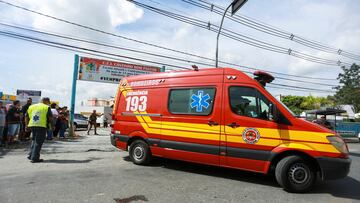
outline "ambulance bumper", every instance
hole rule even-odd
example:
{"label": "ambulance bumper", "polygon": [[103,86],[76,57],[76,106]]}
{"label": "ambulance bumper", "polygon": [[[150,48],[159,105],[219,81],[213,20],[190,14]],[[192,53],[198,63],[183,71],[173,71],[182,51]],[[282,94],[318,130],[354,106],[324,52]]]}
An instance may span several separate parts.
{"label": "ambulance bumper", "polygon": [[126,145],[128,141],[129,137],[127,136],[122,135],[118,134],[111,134],[110,137],[111,144],[116,147],[121,149],[126,150]]}
{"label": "ambulance bumper", "polygon": [[351,163],[351,159],[347,158],[348,159],[340,158],[339,158],[319,157],[321,158],[317,158],[321,171],[322,180],[331,180],[343,178],[347,176],[349,172]]}
{"label": "ambulance bumper", "polygon": [[116,147],[116,142],[114,134],[111,134],[110,137],[111,144]]}

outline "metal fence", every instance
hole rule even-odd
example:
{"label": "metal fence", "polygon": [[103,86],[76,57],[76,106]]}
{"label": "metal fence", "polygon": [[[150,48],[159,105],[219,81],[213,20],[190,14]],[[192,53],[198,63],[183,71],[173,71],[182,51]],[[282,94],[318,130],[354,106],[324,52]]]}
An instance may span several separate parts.
{"label": "metal fence", "polygon": [[340,134],[343,137],[351,138],[352,137],[358,137],[360,132],[360,123],[358,122],[339,122],[337,123],[336,124],[336,132]]}

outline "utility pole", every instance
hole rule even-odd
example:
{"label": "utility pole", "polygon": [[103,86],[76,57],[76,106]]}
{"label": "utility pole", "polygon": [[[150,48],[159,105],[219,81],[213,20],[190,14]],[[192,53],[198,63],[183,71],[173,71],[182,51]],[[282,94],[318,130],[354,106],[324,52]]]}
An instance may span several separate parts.
{"label": "utility pole", "polygon": [[75,135],[74,130],[73,122],[74,122],[75,104],[76,90],[76,86],[78,75],[79,57],[76,53],[74,61],[73,77],[72,86],[71,100],[70,105],[70,122],[69,126],[70,126],[69,130],[69,134],[70,136],[74,136]]}
{"label": "utility pole", "polygon": [[232,7],[232,15],[233,15],[248,1],[246,0],[235,0],[226,8],[222,17],[221,23],[218,31],[216,45],[216,52],[215,67],[218,68],[218,50],[219,38],[221,31],[224,19],[226,15],[226,14],[230,7]]}

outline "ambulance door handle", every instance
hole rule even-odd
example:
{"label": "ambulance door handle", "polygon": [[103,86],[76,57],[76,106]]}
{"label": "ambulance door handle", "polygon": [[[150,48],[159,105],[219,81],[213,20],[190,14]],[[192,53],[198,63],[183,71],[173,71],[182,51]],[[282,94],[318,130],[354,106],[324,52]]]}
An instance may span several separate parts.
{"label": "ambulance door handle", "polygon": [[210,126],[215,126],[219,125],[217,122],[213,121],[209,121],[208,124]]}
{"label": "ambulance door handle", "polygon": [[232,124],[227,124],[227,126],[234,128],[240,127],[240,125],[235,122],[230,123]]}

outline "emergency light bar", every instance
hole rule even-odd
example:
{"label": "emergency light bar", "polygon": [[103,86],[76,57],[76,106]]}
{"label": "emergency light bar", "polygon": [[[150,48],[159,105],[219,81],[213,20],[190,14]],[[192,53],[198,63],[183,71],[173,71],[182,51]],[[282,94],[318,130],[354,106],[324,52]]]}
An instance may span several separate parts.
{"label": "emergency light bar", "polygon": [[253,78],[256,80],[264,87],[266,86],[266,83],[271,83],[275,78],[271,75],[268,73],[261,71],[258,70],[253,73],[256,77]]}

